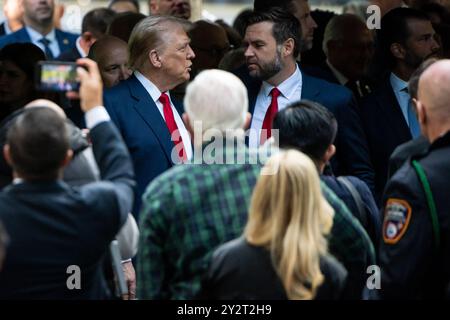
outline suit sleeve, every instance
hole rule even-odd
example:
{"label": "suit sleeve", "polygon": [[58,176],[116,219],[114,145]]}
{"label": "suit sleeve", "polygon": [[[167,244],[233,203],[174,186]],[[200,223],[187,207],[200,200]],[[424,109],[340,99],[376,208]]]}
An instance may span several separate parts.
{"label": "suit sleeve", "polygon": [[374,183],[375,174],[370,159],[370,154],[366,137],[362,125],[359,113],[356,106],[356,102],[352,94],[349,97],[346,104],[339,109],[337,117],[338,126],[337,145],[337,151],[339,155],[339,161],[344,172],[340,172],[340,175],[351,175],[356,176],[365,182],[372,192],[373,192],[375,184]]}
{"label": "suit sleeve", "polygon": [[95,126],[90,132],[95,159],[99,167],[101,180],[108,181],[112,183],[120,214],[120,226],[124,223],[129,212],[131,212],[134,194],[133,189],[135,184],[134,179],[134,173],[132,163],[127,149],[114,124],[110,121],[106,121]]}

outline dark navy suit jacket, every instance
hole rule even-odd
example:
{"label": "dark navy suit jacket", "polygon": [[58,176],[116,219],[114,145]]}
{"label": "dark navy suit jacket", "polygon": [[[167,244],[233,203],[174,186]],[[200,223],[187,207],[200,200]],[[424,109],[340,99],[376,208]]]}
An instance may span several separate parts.
{"label": "dark navy suit jacket", "polygon": [[[10,241],[5,259],[5,264],[0,274],[0,299],[104,299],[107,293],[103,275],[103,258],[108,251],[109,245],[119,231],[132,207],[134,181],[132,164],[126,148],[113,124],[109,121],[98,124],[90,131],[94,154],[100,170],[102,181],[90,183],[74,189],[61,180],[54,181],[24,182],[10,185],[0,193],[0,217],[10,237]],[[69,290],[66,283],[71,273],[67,274],[67,268],[72,265],[79,266],[81,274],[81,290]]]}
{"label": "dark navy suit jacket", "polygon": [[[4,36],[0,38],[0,49],[9,44],[16,43],[30,43],[31,39],[25,27],[21,29],[8,35]],[[76,46],[76,40],[78,37],[78,35],[70,33],[55,29],[55,34],[61,53],[71,49]]]}
{"label": "dark navy suit jacket", "polygon": [[362,101],[361,106],[361,117],[363,125],[368,141],[371,158],[375,173],[375,184],[376,200],[380,202],[382,193],[386,184],[387,180],[389,159],[396,147],[412,139],[411,133],[403,115],[388,77],[372,94]]}
{"label": "dark navy suit jacket", "polygon": [[[156,105],[147,91],[134,75],[125,81],[120,82],[117,86],[107,90],[104,95],[104,104],[113,121],[118,128],[128,148],[133,161],[134,167],[136,173],[137,187],[134,210],[133,208],[134,217],[138,217],[142,195],[148,185],[154,178],[174,165],[171,155],[174,144],[170,136],[169,130]],[[180,116],[183,112],[183,106],[172,99],[172,100]]]}
{"label": "dark navy suit jacket", "polygon": [[[374,185],[374,173],[371,164],[366,138],[362,127],[355,100],[350,90],[338,85],[308,75],[302,71],[302,91],[301,95],[302,99],[309,100],[320,103],[332,112],[336,118],[338,123],[338,131],[335,143],[337,151],[335,156],[331,160],[333,171],[336,175],[351,175],[359,177],[362,180],[372,189]],[[249,112],[253,114],[256,101],[262,82],[250,77],[245,65],[234,72],[239,76],[248,89],[249,107]]]}

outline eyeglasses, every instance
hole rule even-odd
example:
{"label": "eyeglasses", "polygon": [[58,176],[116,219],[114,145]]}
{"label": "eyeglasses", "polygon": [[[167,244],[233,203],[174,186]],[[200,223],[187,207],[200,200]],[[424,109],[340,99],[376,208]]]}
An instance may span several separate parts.
{"label": "eyeglasses", "polygon": [[195,52],[196,49],[205,52],[211,56],[218,57],[220,57],[224,55],[229,51],[230,51],[231,47],[230,45],[225,46],[227,47],[219,48],[220,47],[204,48],[200,47],[191,45],[191,46]]}

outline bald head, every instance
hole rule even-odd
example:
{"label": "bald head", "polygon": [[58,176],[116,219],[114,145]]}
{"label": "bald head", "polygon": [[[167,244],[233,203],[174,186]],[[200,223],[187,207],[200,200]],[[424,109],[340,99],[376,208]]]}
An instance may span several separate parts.
{"label": "bald head", "polygon": [[419,80],[419,92],[418,96],[420,101],[424,104],[428,111],[440,117],[445,116],[446,118],[450,118],[450,60],[446,59],[434,63],[423,73]]}
{"label": "bald head", "polygon": [[120,81],[125,80],[131,75],[131,71],[128,66],[129,55],[128,50],[128,46],[126,42],[114,36],[105,36],[97,41],[90,49],[88,57],[97,62],[105,88],[111,87],[119,83]]}
{"label": "bald head", "polygon": [[450,88],[448,85],[450,82],[450,60],[446,59],[434,63],[424,71],[419,80],[418,97],[418,101],[416,105],[422,133],[427,137],[430,142],[433,142],[443,134],[450,131]]}
{"label": "bald head", "polygon": [[64,119],[66,119],[66,115],[61,107],[60,107],[55,103],[49,100],[43,99],[37,99],[27,104],[24,108],[29,109],[27,108],[41,107],[45,107],[49,108],[53,110]]}

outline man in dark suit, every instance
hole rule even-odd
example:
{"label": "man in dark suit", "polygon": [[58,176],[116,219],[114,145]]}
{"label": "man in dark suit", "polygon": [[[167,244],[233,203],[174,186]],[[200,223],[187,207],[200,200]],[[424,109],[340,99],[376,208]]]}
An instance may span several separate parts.
{"label": "man in dark suit", "polygon": [[89,70],[80,69],[78,73],[81,79],[81,106],[85,112],[95,155],[103,181],[90,183],[78,188],[71,188],[61,180],[64,166],[70,161],[72,152],[69,148],[68,132],[63,118],[50,108],[31,108],[18,117],[8,132],[7,143],[4,148],[5,157],[14,169],[15,181],[0,194],[0,216],[10,237],[4,268],[0,274],[0,299],[100,299],[108,296],[102,270],[102,262],[111,242],[122,226],[132,206],[133,192],[133,170],[129,156],[120,136],[102,105],[102,85],[96,64],[90,60],[79,60],[80,64]]}
{"label": "man in dark suit", "polygon": [[0,36],[7,35],[18,30],[23,27],[23,16],[24,12],[22,2],[17,0],[4,0],[3,13],[6,19],[3,23],[0,24]]}
{"label": "man in dark suit", "polygon": [[192,155],[192,148],[189,134],[182,120],[183,107],[172,98],[169,91],[178,85],[190,79],[191,60],[196,56],[189,45],[189,39],[185,30],[186,22],[177,18],[166,16],[151,16],[141,21],[134,29],[129,41],[130,65],[136,71],[131,77],[105,92],[105,107],[122,135],[132,157],[137,181],[137,187],[135,203],[133,212],[136,216],[140,206],[141,196],[151,180],[174,165],[182,160],[190,159]]}
{"label": "man in dark suit", "polygon": [[374,40],[371,32],[363,21],[358,16],[351,14],[344,14],[333,17],[327,25],[325,29],[322,47],[326,57],[326,61],[319,67],[315,67],[305,68],[305,72],[313,76],[318,77],[327,81],[345,86],[352,91],[354,95],[358,100],[372,91],[371,84],[365,76],[373,53],[373,48]]}
{"label": "man in dark suit", "polygon": [[386,183],[389,157],[397,146],[419,136],[420,132],[419,126],[408,91],[408,82],[415,69],[426,59],[437,54],[439,46],[434,39],[435,32],[427,16],[419,11],[408,8],[397,8],[388,12],[381,20],[381,27],[377,38],[379,47],[382,51],[389,66],[390,73],[375,91],[361,102],[361,117],[364,129],[366,133],[369,145],[372,163],[375,171],[375,190],[378,202]]}
{"label": "man in dark suit", "polygon": [[340,86],[310,76],[302,72],[296,62],[300,44],[299,21],[293,16],[280,8],[276,8],[265,12],[256,12],[250,17],[244,40],[246,48],[245,55],[248,70],[244,68],[237,71],[238,75],[247,86],[249,98],[249,110],[253,116],[248,144],[252,148],[258,147],[270,134],[271,122],[276,112],[301,99],[306,99],[320,103],[329,109],[335,116],[338,122],[339,126],[336,142],[337,150],[336,158],[332,160],[333,171],[339,175],[355,175],[367,183],[369,187],[373,187],[373,173],[363,130],[360,126],[360,120],[357,113],[353,96],[349,90]]}
{"label": "man in dark suit", "polygon": [[39,47],[45,52],[47,59],[52,60],[56,58],[61,53],[74,47],[77,37],[75,34],[64,32],[54,27],[53,19],[54,7],[54,0],[23,0],[24,14],[24,19],[25,27],[9,35],[0,38],[0,48],[1,48],[8,44],[18,42],[31,42]]}
{"label": "man in dark suit", "polygon": [[109,9],[103,8],[99,8],[89,11],[84,17],[82,23],[82,34],[78,38],[74,47],[60,54],[57,59],[61,61],[76,61],[77,59],[87,57],[90,48],[95,42],[106,34],[107,28],[115,16],[115,12]]}

